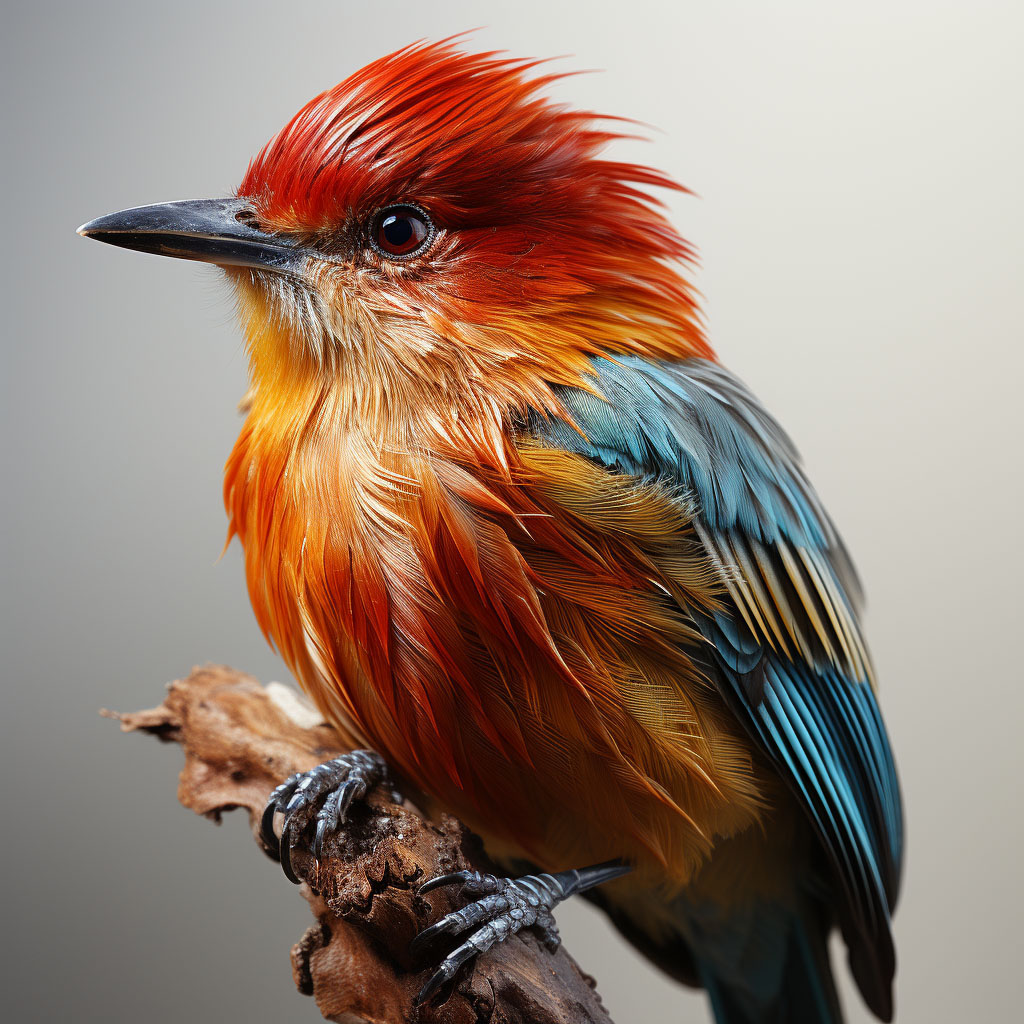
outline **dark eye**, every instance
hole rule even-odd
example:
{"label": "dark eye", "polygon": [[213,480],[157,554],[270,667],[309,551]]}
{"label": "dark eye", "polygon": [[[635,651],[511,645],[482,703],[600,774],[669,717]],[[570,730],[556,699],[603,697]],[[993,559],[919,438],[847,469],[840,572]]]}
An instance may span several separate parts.
{"label": "dark eye", "polygon": [[417,207],[403,204],[386,207],[375,214],[371,226],[370,238],[373,246],[380,254],[390,259],[401,260],[420,254],[428,248],[434,236],[434,226],[425,212]]}

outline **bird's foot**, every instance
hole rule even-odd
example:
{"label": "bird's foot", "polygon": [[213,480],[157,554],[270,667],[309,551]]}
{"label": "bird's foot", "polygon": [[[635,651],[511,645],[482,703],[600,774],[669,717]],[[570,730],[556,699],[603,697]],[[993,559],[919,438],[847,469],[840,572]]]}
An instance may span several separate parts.
{"label": "bird's foot", "polygon": [[552,913],[555,906],[572,895],[616,878],[632,870],[624,862],[616,860],[585,868],[553,874],[542,873],[523,876],[515,879],[466,870],[432,878],[419,887],[419,893],[423,894],[443,886],[461,883],[463,895],[480,897],[459,910],[453,911],[422,931],[412,942],[411,951],[414,957],[423,952],[441,935],[457,936],[471,929],[470,935],[445,958],[417,995],[416,1002],[421,1003],[429,999],[471,959],[509,938],[523,928],[534,927],[551,953],[559,947],[560,939]]}
{"label": "bird's foot", "polygon": [[[315,858],[320,859],[326,837],[344,823],[349,809],[356,800],[362,800],[371,790],[380,785],[392,786],[389,769],[385,761],[374,751],[356,750],[324,763],[309,771],[294,774],[272,792],[264,809],[260,827],[260,836],[269,852],[277,853],[286,876],[294,883],[300,883],[291,863],[291,853],[315,813],[316,829],[311,851]],[[279,840],[274,830],[275,816],[281,812],[284,817]],[[398,803],[403,798],[392,788],[394,798]]]}

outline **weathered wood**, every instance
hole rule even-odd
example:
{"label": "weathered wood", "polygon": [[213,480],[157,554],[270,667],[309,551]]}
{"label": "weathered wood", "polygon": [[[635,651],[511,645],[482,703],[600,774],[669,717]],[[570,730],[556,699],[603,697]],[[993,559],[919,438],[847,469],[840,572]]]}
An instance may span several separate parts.
{"label": "weathered wood", "polygon": [[[434,875],[466,867],[491,870],[478,839],[453,817],[430,822],[408,803],[396,806],[385,793],[375,793],[353,809],[346,829],[330,840],[320,865],[312,859],[304,842],[294,851],[293,866],[306,883],[301,888],[317,920],[292,950],[293,975],[299,991],[314,997],[325,1019],[349,1024],[414,1022],[456,1024],[529,1022],[533,1024],[611,1024],[592,983],[563,948],[551,955],[528,930],[489,952],[460,976],[446,1002],[415,1008],[413,998],[430,973],[433,965],[412,963],[408,951],[412,936],[455,906],[458,890],[416,895],[417,884]],[[156,709],[117,716],[124,731],[144,731],[183,745],[185,761],[177,796],[183,805],[217,821],[226,810],[245,808],[258,844],[259,815],[271,790],[294,771],[308,769],[343,752],[340,737],[282,686],[263,687],[253,678],[222,666],[205,666],[170,686],[166,700]]]}

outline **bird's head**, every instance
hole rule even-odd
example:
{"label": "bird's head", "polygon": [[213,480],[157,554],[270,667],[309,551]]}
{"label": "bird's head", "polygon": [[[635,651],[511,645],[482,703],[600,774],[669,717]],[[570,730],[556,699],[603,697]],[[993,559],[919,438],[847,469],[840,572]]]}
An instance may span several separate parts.
{"label": "bird's head", "polygon": [[565,108],[545,97],[544,88],[560,75],[537,73],[538,62],[462,52],[448,42],[415,45],[378,60],[308,103],[253,160],[234,198],[146,206],[100,218],[80,228],[82,234],[118,245],[221,265],[236,285],[250,346],[254,388],[298,378],[344,385],[353,403],[417,404],[481,391],[513,407],[532,403],[551,383],[580,383],[592,354],[633,352],[665,358],[707,353],[690,287],[681,272],[691,252],[647,191],[650,186],[679,187],[655,170],[605,158],[604,146],[621,135],[620,122]]}

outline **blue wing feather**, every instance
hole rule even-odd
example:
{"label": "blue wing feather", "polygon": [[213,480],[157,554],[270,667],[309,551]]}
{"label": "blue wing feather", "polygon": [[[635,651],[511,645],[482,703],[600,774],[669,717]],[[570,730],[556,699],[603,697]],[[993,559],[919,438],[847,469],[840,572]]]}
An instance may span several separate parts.
{"label": "blue wing feather", "polygon": [[871,664],[856,621],[861,589],[845,548],[801,468],[795,446],[738,379],[713,362],[695,359],[670,364],[626,356],[593,359],[595,394],[566,386],[557,393],[575,426],[537,413],[527,426],[536,436],[622,473],[669,482],[697,499],[699,529],[733,600],[722,613],[698,617],[698,626],[714,646],[721,687],[737,714],[798,795],[832,861],[843,892],[840,919],[850,950],[851,968],[869,1004],[883,1019],[891,1015],[891,980],[895,962],[888,920],[897,896],[902,855],[902,808],[892,753],[871,684]]}

